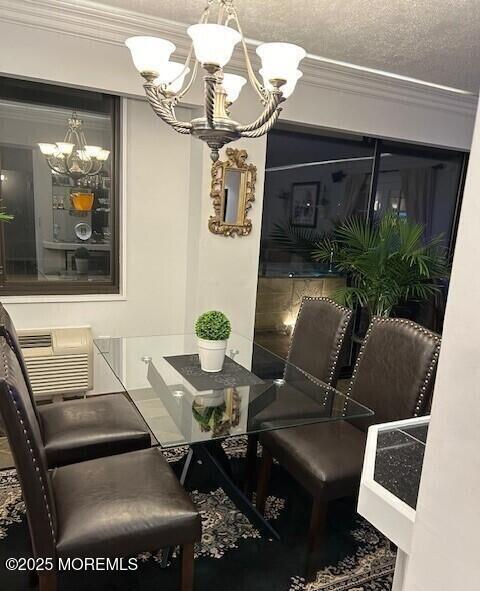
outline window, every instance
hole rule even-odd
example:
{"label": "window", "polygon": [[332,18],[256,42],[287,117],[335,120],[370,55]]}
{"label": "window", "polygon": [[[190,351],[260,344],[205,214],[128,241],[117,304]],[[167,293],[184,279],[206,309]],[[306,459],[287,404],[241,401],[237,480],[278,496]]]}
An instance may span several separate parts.
{"label": "window", "polygon": [[461,152],[331,132],[307,133],[283,129],[271,131],[268,136],[260,260],[260,275],[274,276],[297,275],[317,275],[329,270],[294,252],[286,252],[271,237],[276,225],[291,224],[296,227],[313,229],[317,234],[327,234],[340,222],[354,215],[377,219],[387,212],[393,212],[425,226],[425,240],[442,234],[445,246],[452,252],[461,197],[461,189],[466,167],[467,155]]}
{"label": "window", "polygon": [[268,139],[261,254],[262,274],[273,275],[287,273],[308,274],[312,264],[293,252],[285,252],[270,237],[276,225],[285,225],[288,221],[295,227],[309,228],[321,234],[330,232],[338,222],[352,215],[366,215],[375,149],[375,141],[361,137],[332,134],[317,135],[280,130],[270,134]]}
{"label": "window", "polygon": [[[119,218],[118,203],[118,186],[119,98],[105,94],[5,78],[0,78],[0,190],[1,206],[15,218],[9,223],[0,224],[0,295],[118,293],[119,258],[118,237]],[[68,125],[76,129],[78,134],[66,139]],[[78,149],[81,142],[81,133],[85,136],[86,149]],[[66,158],[69,172],[62,167]],[[69,146],[58,146],[68,140]],[[40,150],[39,143],[48,144]]]}

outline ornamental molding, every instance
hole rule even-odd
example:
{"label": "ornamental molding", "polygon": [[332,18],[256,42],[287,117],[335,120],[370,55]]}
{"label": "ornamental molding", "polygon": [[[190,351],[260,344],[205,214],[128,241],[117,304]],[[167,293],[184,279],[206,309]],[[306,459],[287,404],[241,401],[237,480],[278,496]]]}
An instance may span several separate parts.
{"label": "ornamental molding", "polygon": [[[0,0],[0,18],[2,22],[58,33],[115,45],[122,45],[127,37],[137,35],[156,35],[169,39],[176,45],[179,59],[186,57],[190,43],[185,24],[124,9],[116,8],[85,0]],[[407,79],[369,69],[308,54],[302,62],[303,77],[297,87],[309,86],[372,98],[443,110],[473,118],[477,109],[478,95],[468,92],[462,93],[445,88],[437,88],[421,81]],[[239,52],[235,53],[230,63],[234,70],[242,71],[244,62]],[[250,56],[254,65],[258,64],[255,48],[261,42],[247,39]]]}

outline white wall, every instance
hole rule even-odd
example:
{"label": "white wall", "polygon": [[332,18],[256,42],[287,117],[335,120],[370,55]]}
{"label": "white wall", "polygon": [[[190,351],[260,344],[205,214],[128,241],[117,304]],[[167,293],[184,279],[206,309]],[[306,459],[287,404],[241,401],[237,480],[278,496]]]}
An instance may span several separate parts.
{"label": "white wall", "polygon": [[477,270],[480,253],[479,231],[480,209],[480,116],[477,121],[465,191],[453,265],[433,407],[416,515],[411,555],[405,586],[405,591],[479,591],[480,473],[480,367],[479,358],[480,348],[477,336],[480,330],[480,318],[477,307],[480,296],[480,275]]}
{"label": "white wall", "polygon": [[[6,303],[19,327],[91,323],[96,334],[120,334],[174,332],[190,329],[194,315],[205,308],[219,307],[231,314],[235,329],[249,336],[253,330],[262,206],[265,138],[240,142],[258,168],[257,199],[251,211],[253,231],[249,237],[230,239],[208,233],[207,222],[212,209],[209,196],[209,163],[207,151],[198,141],[177,135],[155,117],[146,104],[128,99],[126,146],[126,287],[125,298],[98,297],[96,301],[74,302],[62,296],[62,302]],[[121,41],[133,34],[154,34],[171,38],[185,54],[186,40],[182,27],[125,11],[119,12],[79,0],[75,3],[49,0],[28,3],[12,0],[0,0],[0,73],[105,91],[131,97],[143,97],[141,81]],[[472,97],[435,89],[310,58],[305,61],[305,76],[282,115],[282,120],[465,149],[469,148],[473,123]],[[241,121],[255,118],[261,109],[250,90],[246,90],[232,111]],[[189,99],[191,108],[198,108],[202,101],[202,88],[198,83]],[[234,71],[239,62],[237,55],[233,62]]]}

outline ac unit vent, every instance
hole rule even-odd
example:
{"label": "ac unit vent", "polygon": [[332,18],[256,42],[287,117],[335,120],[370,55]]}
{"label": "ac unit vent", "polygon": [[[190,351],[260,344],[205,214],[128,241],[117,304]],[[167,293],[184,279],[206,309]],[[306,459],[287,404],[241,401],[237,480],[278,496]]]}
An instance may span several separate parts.
{"label": "ac unit vent", "polygon": [[24,349],[34,348],[41,347],[52,347],[52,338],[51,333],[47,333],[43,334],[23,334],[18,336],[21,348]]}
{"label": "ac unit vent", "polygon": [[69,393],[82,393],[93,388],[93,345],[91,332],[89,328],[55,328],[48,330],[25,330],[19,331],[19,339],[23,352],[33,392],[36,396],[51,396]]}

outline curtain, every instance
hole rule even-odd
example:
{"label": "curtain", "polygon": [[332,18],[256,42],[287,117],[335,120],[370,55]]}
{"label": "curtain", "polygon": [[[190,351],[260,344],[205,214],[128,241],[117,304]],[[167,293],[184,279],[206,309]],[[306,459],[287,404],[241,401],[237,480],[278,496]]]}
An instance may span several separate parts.
{"label": "curtain", "polygon": [[343,215],[345,219],[350,217],[361,208],[363,208],[362,197],[363,199],[364,193],[365,183],[367,175],[365,172],[360,174],[353,174],[349,175],[345,185],[345,189],[344,210]]}
{"label": "curtain", "polygon": [[409,169],[401,171],[401,179],[402,195],[404,196],[408,220],[412,222],[419,223],[424,225],[424,240],[429,241],[432,235],[432,221],[435,192],[436,171],[430,167],[428,168],[419,168]]}

